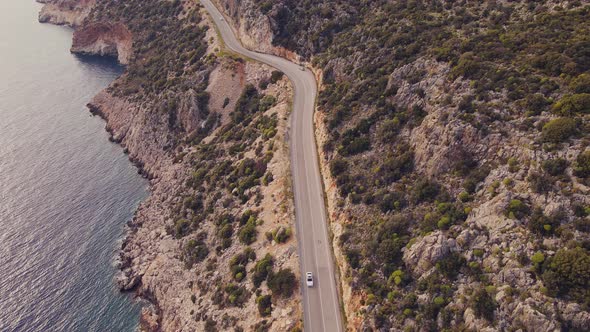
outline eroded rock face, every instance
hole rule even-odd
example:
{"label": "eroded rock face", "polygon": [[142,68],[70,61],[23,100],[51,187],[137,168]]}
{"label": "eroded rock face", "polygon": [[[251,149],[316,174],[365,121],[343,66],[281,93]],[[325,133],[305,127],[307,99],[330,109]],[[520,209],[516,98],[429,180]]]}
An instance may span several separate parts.
{"label": "eroded rock face", "polygon": [[274,37],[273,28],[278,24],[269,19],[269,16],[261,14],[254,2],[250,1],[228,0],[215,0],[212,2],[217,2],[219,8],[223,9],[225,13],[233,19],[229,23],[233,25],[241,41],[247,48],[261,52],[273,54],[297,61],[300,59],[296,53],[283,47],[277,46],[272,43]]}
{"label": "eroded rock face", "polygon": [[567,304],[563,304],[560,309],[565,320],[572,322],[572,327],[576,329],[583,330],[590,328],[590,312],[583,310],[579,304],[575,303],[569,303]]}
{"label": "eroded rock face", "polygon": [[407,266],[413,267],[413,274],[419,276],[426,272],[433,267],[436,262],[448,254],[456,247],[456,243],[454,239],[450,239],[440,232],[437,231],[421,239],[404,252],[403,259]]}
{"label": "eroded rock face", "polygon": [[74,32],[73,41],[71,49],[71,53],[106,56],[116,57],[121,64],[128,64],[132,53],[132,35],[125,25],[118,23],[112,23],[99,22],[87,24],[81,27]]}
{"label": "eroded rock face", "polygon": [[45,4],[39,14],[39,22],[44,23],[50,23],[60,25],[68,25],[74,27],[80,26],[88,15],[96,2],[96,0],[38,0],[39,3]]}
{"label": "eroded rock face", "polygon": [[560,331],[560,329],[556,327],[555,323],[545,315],[527,304],[519,303],[513,313],[513,317],[515,321],[521,323],[525,327],[527,331],[539,332],[544,331]]}

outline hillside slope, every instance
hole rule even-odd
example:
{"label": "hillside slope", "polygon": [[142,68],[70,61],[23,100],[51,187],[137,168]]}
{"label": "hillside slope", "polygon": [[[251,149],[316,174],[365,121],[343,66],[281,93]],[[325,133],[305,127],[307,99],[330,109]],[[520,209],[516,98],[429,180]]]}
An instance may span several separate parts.
{"label": "hillside slope", "polygon": [[248,47],[310,61],[322,84],[316,119],[316,134],[321,153],[336,254],[343,277],[341,281],[348,326],[352,330],[529,330],[587,330],[590,326],[590,291],[589,183],[588,114],[590,110],[590,11],[587,1],[493,1],[489,2],[407,1],[308,1],[218,0]]}
{"label": "hillside slope", "polygon": [[[142,310],[141,329],[148,331],[243,331],[247,330],[274,331],[296,330],[301,324],[302,310],[298,287],[299,281],[297,246],[294,235],[292,194],[290,190],[289,156],[286,138],[291,86],[283,74],[263,65],[242,59],[224,50],[206,15],[194,1],[140,0],[98,0],[94,2],[79,0],[74,7],[83,7],[83,17],[76,17],[72,49],[73,53],[111,56],[126,64],[125,73],[89,103],[90,111],[105,119],[113,141],[123,145],[130,158],[150,181],[151,195],[138,209],[123,243],[120,256],[121,274],[117,281],[122,291],[132,291],[151,304]],[[46,4],[69,12],[70,7],[60,0]]]}

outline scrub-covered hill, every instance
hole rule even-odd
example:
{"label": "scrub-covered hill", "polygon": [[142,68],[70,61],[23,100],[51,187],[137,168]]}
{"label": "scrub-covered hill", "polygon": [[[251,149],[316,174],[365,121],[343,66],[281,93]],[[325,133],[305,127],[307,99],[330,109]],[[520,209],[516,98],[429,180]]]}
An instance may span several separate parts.
{"label": "scrub-covered hill", "polygon": [[343,301],[350,330],[530,330],[587,330],[590,326],[590,236],[590,186],[590,156],[588,131],[590,107],[590,7],[586,1],[310,1],[218,0],[248,46],[279,54],[296,53],[317,71],[321,84],[315,132],[321,152],[336,254],[340,268]]}
{"label": "scrub-covered hill", "polygon": [[[301,327],[302,311],[300,297],[297,246],[295,236],[288,149],[286,139],[291,87],[283,73],[226,52],[206,14],[195,1],[127,0],[67,1],[58,0],[47,4],[43,13],[55,15],[78,13],[83,16],[71,18],[75,26],[72,49],[73,53],[112,56],[127,65],[124,74],[89,103],[90,110],[104,118],[113,141],[121,144],[143,174],[150,179],[151,196],[139,206],[121,250],[120,261],[121,274],[117,281],[122,291],[132,291],[150,303],[142,312],[141,329],[149,331],[296,331]],[[55,22],[59,19],[42,18],[42,21]]]}

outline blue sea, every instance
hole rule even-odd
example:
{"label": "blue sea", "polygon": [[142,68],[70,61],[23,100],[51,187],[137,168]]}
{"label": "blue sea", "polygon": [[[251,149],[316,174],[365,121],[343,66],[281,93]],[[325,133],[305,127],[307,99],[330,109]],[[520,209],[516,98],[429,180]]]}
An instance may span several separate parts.
{"label": "blue sea", "polygon": [[116,272],[115,260],[126,222],[132,218],[134,210],[147,194],[147,184],[128,160],[121,147],[109,142],[102,119],[91,116],[85,106],[93,96],[120,75],[123,69],[111,59],[83,58],[70,54],[72,29],[37,23],[37,15],[41,6],[31,0],[1,0],[0,5],[0,331],[133,331],[137,326],[140,306],[127,295],[119,292],[112,280]]}

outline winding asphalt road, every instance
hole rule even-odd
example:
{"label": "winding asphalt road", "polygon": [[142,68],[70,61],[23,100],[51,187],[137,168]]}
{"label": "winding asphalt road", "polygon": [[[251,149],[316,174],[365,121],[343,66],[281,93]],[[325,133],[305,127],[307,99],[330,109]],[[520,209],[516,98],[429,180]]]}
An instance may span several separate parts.
{"label": "winding asphalt road", "polygon": [[[317,88],[315,78],[311,72],[294,63],[279,57],[248,50],[241,45],[230,26],[210,0],[200,0],[216,25],[227,48],[252,59],[265,63],[285,73],[293,83],[294,89],[293,109],[291,116],[291,157],[296,215],[296,225],[302,278],[301,284],[304,312],[304,328],[306,332],[335,331],[343,331],[343,327],[336,283],[336,278],[329,239],[323,193],[314,134],[313,117]],[[315,285],[311,289],[306,286],[302,276],[309,271],[313,272]]]}

